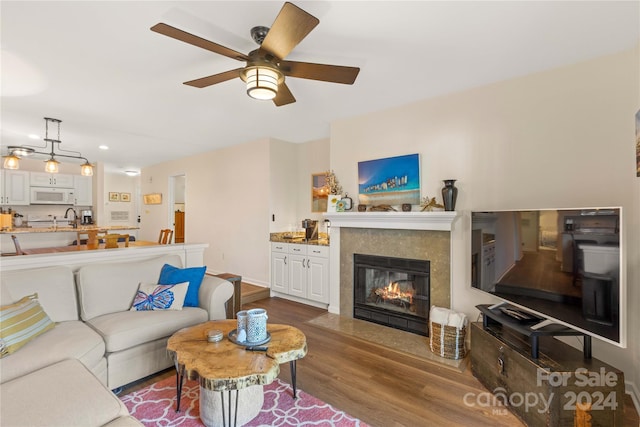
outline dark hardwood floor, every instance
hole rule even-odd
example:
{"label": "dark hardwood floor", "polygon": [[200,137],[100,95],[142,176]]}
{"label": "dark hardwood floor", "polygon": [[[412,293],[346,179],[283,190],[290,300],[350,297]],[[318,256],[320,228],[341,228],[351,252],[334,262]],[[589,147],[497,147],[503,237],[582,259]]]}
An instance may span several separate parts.
{"label": "dark hardwood floor", "polygon": [[[298,388],[360,419],[371,426],[387,427],[418,426],[523,426],[516,417],[506,410],[493,411],[491,407],[477,405],[476,396],[486,395],[487,391],[472,375],[469,368],[463,372],[398,352],[317,326],[305,323],[327,311],[278,298],[269,298],[243,304],[244,309],[263,307],[268,311],[269,323],[282,323],[296,326],[306,334],[309,352],[306,357],[297,362],[297,380]],[[152,377],[125,387],[123,394],[139,389],[162,378],[175,375],[171,369]],[[638,426],[638,416],[631,404],[631,400],[627,395],[625,405],[625,426]],[[280,378],[284,381],[291,382],[289,364],[282,364]]]}

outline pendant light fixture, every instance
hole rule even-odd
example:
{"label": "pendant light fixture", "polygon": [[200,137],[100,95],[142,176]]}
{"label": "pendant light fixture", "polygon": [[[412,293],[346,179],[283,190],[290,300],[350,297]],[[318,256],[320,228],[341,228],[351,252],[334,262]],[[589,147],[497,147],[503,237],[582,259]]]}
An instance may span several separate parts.
{"label": "pendant light fixture", "polygon": [[[45,117],[45,147],[23,146],[8,146],[8,154],[4,157],[4,167],[7,169],[19,169],[19,164],[20,156],[41,155],[50,156],[45,162],[45,172],[52,173],[58,173],[60,162],[55,158],[62,157],[84,160],[84,162],[81,166],[81,175],[86,176],[93,176],[93,165],[84,157],[79,152],[63,150],[60,147],[61,142],[60,137],[60,126],[61,120],[52,118]],[[53,123],[57,125],[57,139],[49,138],[49,123]],[[48,149],[50,143],[50,152],[36,151],[36,149]],[[58,144],[57,151],[56,153],[56,144]]]}

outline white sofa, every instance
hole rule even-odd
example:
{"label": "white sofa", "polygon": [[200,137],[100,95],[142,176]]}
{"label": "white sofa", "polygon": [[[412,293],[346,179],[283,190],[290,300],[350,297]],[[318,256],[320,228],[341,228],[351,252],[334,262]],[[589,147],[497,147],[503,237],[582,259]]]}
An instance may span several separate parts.
{"label": "white sofa", "polygon": [[[169,264],[180,267],[182,263],[179,255],[166,255],[142,261],[102,263],[83,265],[74,272],[70,267],[61,266],[3,272],[1,276],[0,305],[12,303],[27,295],[37,293],[40,304],[56,326],[28,343],[13,354],[0,359],[0,393],[2,397],[2,409],[0,421],[4,421],[5,405],[12,405],[13,397],[5,398],[5,385],[37,373],[46,368],[69,359],[77,359],[109,389],[114,389],[173,365],[166,351],[166,341],[176,330],[209,320],[226,318],[225,304],[233,294],[233,284],[213,276],[205,276],[199,291],[199,307],[185,307],[181,310],[143,311],[129,311],[140,283],[157,283],[163,264]],[[58,384],[63,389],[66,384]]]}

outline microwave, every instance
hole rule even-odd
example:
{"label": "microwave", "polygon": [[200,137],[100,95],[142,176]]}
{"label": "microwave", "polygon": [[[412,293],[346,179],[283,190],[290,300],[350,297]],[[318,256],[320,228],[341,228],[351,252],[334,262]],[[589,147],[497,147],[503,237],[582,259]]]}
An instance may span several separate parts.
{"label": "microwave", "polygon": [[31,187],[30,200],[30,204],[47,204],[70,205],[74,205],[75,203],[74,189],[66,188],[35,187]]}

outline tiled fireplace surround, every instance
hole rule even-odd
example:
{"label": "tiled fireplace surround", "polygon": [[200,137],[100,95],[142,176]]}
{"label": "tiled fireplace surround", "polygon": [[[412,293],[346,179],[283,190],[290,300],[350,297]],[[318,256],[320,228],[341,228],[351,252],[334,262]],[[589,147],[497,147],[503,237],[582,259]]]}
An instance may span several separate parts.
{"label": "tiled fireplace surround", "polygon": [[456,217],[456,212],[346,212],[342,213],[325,213],[325,218],[331,220],[330,265],[330,295],[329,312],[353,318],[353,253],[425,260],[430,260],[431,288],[431,304],[443,307],[450,307],[451,295],[451,230]]}

